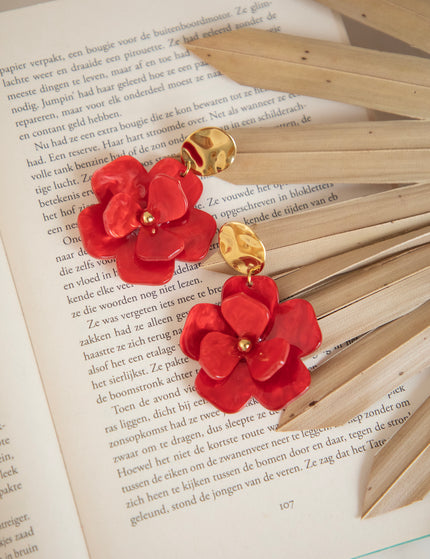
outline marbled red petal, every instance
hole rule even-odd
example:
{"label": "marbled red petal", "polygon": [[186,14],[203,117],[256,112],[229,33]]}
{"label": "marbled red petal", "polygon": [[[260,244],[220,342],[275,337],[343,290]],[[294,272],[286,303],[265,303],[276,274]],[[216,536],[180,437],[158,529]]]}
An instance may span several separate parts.
{"label": "marbled red petal", "polygon": [[216,331],[228,334],[234,334],[229,327],[222,316],[220,306],[208,303],[201,303],[192,307],[188,314],[180,339],[180,347],[185,354],[198,362],[200,354],[200,345],[203,338],[210,332]]}
{"label": "marbled red petal", "polygon": [[166,283],[173,277],[175,266],[174,260],[163,262],[145,262],[138,258],[135,251],[136,243],[136,236],[127,240],[119,249],[117,255],[117,263],[118,273],[122,280],[128,283],[134,284],[157,285],[161,285]]}
{"label": "marbled red petal", "polygon": [[217,380],[226,378],[233,370],[241,358],[237,349],[237,338],[221,332],[210,332],[201,340],[200,349],[199,363],[210,378]]}
{"label": "marbled red petal", "polygon": [[136,256],[143,261],[158,262],[163,262],[172,260],[182,252],[184,247],[184,243],[181,238],[162,227],[143,226],[140,230],[137,238],[136,249]]}
{"label": "marbled red petal", "polygon": [[279,301],[279,296],[276,284],[270,277],[262,275],[262,276],[257,275],[257,276],[252,277],[252,285],[249,287],[247,279],[245,276],[234,276],[228,279],[223,286],[222,297],[223,300],[233,294],[242,292],[264,304],[269,310],[270,314],[272,315]]}
{"label": "marbled red petal", "polygon": [[286,362],[289,353],[290,345],[283,338],[277,338],[260,342],[254,350],[245,354],[245,358],[248,364],[251,375],[256,381],[266,381],[274,375]]}
{"label": "marbled red petal", "polygon": [[285,339],[292,345],[300,349],[299,356],[307,355],[317,349],[321,342],[321,332],[312,306],[308,301],[301,299],[292,299],[282,303],[278,306],[275,314],[273,327],[267,338],[281,337]]}
{"label": "marbled red petal", "polygon": [[189,262],[196,262],[202,260],[208,252],[211,243],[216,231],[216,223],[213,217],[209,214],[203,211],[194,208],[190,208],[186,215],[184,220],[168,224],[169,231],[173,232],[184,241],[184,247],[183,251],[178,257],[179,260]]}
{"label": "marbled red petal", "polygon": [[225,380],[217,381],[212,379],[201,369],[196,378],[195,385],[198,394],[207,400],[224,413],[234,413],[239,411],[247,402],[253,394],[255,384],[249,373],[247,364],[243,361],[240,361],[231,374]]}
{"label": "marbled red petal", "polygon": [[124,239],[113,238],[106,231],[103,222],[103,213],[105,208],[103,204],[97,204],[88,207],[81,211],[77,221],[80,232],[83,245],[88,254],[96,258],[111,258],[116,256],[118,249],[128,240]]}
{"label": "marbled red petal", "polygon": [[255,385],[253,394],[258,401],[266,408],[272,410],[278,410],[307,390],[310,384],[310,374],[304,363],[291,353],[286,364],[274,375],[268,380],[264,382],[255,382]]}
{"label": "marbled red petal", "polygon": [[108,203],[103,213],[103,222],[106,232],[110,235],[116,238],[121,238],[126,236],[141,225],[138,219],[138,215],[141,210],[140,205],[132,198],[127,194],[121,192],[113,196]]}
{"label": "marbled red petal", "polygon": [[142,200],[145,198],[149,181],[147,172],[141,163],[133,157],[129,156],[121,156],[111,162],[96,170],[92,176],[91,182],[93,191],[99,201],[106,204],[112,196],[120,192],[125,193],[137,200]]}
{"label": "marbled red petal", "polygon": [[270,316],[269,310],[266,306],[256,299],[248,296],[243,293],[236,293],[224,299],[221,304],[221,311],[225,319],[239,337],[251,337],[251,341],[258,340],[265,328],[269,320]]}
{"label": "marbled red petal", "polygon": [[150,170],[149,175],[150,179],[154,178],[157,174],[164,174],[179,179],[183,190],[187,198],[189,207],[193,207],[200,197],[202,193],[203,187],[202,182],[193,172],[189,172],[186,176],[182,177],[181,175],[185,170],[186,168],[184,164],[177,160],[172,158],[164,158],[155,164],[153,168]]}
{"label": "marbled red petal", "polygon": [[147,209],[154,217],[158,224],[166,223],[182,218],[187,211],[188,207],[187,199],[181,187],[180,182],[176,179],[163,174],[159,174],[152,179],[149,187],[148,202]]}

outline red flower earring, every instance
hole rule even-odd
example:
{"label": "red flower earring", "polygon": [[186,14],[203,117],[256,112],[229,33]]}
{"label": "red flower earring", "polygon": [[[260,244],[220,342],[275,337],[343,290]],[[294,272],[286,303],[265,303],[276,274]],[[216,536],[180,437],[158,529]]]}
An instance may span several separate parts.
{"label": "red flower earring", "polygon": [[205,258],[216,229],[216,223],[211,215],[194,207],[202,192],[202,183],[196,174],[205,176],[217,173],[228,167],[234,160],[236,149],[233,139],[222,130],[214,128],[204,128],[190,135],[184,142],[181,152],[181,162],[170,157],[160,161],[148,173],[139,161],[130,156],[122,156],[96,171],[92,177],[92,187],[99,203],[85,208],[78,217],[78,225],[84,247],[90,255],[96,258],[116,258],[119,277],[129,283],[160,285],[169,281],[174,273],[175,259],[188,262],[196,262]]}
{"label": "red flower earring", "polygon": [[246,276],[235,276],[227,280],[223,287],[221,305],[199,304],[192,308],[186,320],[180,340],[181,349],[189,357],[198,361],[202,367],[196,378],[195,385],[199,394],[225,413],[238,412],[253,395],[263,406],[271,410],[278,410],[305,391],[310,386],[310,373],[301,360],[302,357],[315,351],[321,342],[321,333],[312,307],[306,300],[294,299],[279,303],[279,296],[275,282],[267,276],[255,276],[264,267],[265,255],[264,247],[251,229],[240,223],[229,223],[222,227],[219,234],[220,249],[225,259],[233,268]]}

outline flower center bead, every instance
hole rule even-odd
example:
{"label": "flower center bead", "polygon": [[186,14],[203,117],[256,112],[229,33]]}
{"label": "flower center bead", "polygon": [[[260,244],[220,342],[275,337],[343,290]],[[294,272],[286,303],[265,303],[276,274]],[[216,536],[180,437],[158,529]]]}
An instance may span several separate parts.
{"label": "flower center bead", "polygon": [[150,212],[144,210],[141,220],[144,226],[145,225],[151,225],[155,222],[155,218],[154,217]]}
{"label": "flower center bead", "polygon": [[239,351],[245,353],[249,352],[251,350],[252,346],[252,344],[250,340],[245,338],[243,338],[239,340],[237,346]]}

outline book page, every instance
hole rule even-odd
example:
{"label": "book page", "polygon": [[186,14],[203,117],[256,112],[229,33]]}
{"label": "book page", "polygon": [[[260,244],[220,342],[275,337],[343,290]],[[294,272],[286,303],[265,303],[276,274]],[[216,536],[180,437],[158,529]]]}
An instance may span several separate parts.
{"label": "book page", "polygon": [[61,454],[29,340],[6,260],[2,243],[0,243],[0,272],[2,291],[2,320],[0,324],[1,361],[0,384],[0,559],[9,559],[30,556],[36,558],[60,557],[67,559],[84,559],[88,557],[84,540]]}
{"label": "book page", "polygon": [[[1,227],[13,275],[22,304],[92,559],[131,556],[174,557],[235,555],[254,557],[288,550],[295,558],[308,557],[313,549],[333,558],[356,555],[426,534],[427,501],[376,519],[360,521],[360,510],[366,478],[374,453],[422,401],[426,379],[422,374],[341,429],[276,433],[279,412],[268,412],[253,399],[238,415],[223,415],[195,393],[194,379],[200,367],[179,351],[178,340],[190,307],[200,302],[219,303],[224,276],[204,271],[198,265],[177,262],[174,278],[163,287],[132,286],[119,280],[114,260],[98,261],[85,254],[76,224],[79,211],[95,202],[90,180],[94,171],[122,154],[133,155],[149,169],[158,159],[178,154],[186,135],[203,126],[221,126],[233,134],[236,127],[269,126],[304,126],[309,123],[366,119],[365,110],[323,100],[239,86],[189,53],[182,44],[195,38],[247,26],[344,41],[344,31],[330,11],[310,1],[218,2],[216,6],[199,2],[153,4],[148,12],[140,1],[113,2],[56,2],[1,15],[1,122],[4,140],[1,151],[3,173],[0,210]],[[377,188],[336,185],[322,181],[316,185],[251,185],[237,188],[218,177],[204,180],[204,191],[198,206],[214,216],[219,226],[233,218],[251,224],[332,203]]]}

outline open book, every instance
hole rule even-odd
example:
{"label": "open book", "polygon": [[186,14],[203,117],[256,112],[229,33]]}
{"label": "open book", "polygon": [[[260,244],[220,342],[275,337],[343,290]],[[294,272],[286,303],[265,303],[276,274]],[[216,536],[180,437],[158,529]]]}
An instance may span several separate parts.
{"label": "open book", "polygon": [[[112,261],[96,261],[85,253],[75,224],[79,211],[95,201],[89,181],[93,171],[122,154],[134,155],[149,169],[158,159],[178,153],[184,137],[205,124],[229,129],[247,126],[299,126],[307,123],[366,119],[365,111],[337,103],[238,86],[190,54],[182,45],[193,38],[246,26],[343,41],[347,40],[341,23],[328,9],[308,0],[189,2],[94,1],[62,0],[0,14],[1,231],[5,253],[1,253],[2,301],[0,393],[0,559],[31,556],[43,559],[111,559],[119,557],[249,557],[276,556],[346,558],[426,535],[428,531],[429,500],[372,520],[359,520],[365,482],[375,452],[415,409],[425,396],[424,378],[419,376],[341,428],[285,433],[275,431],[280,413],[267,411],[253,400],[238,415],[226,416],[195,394],[193,382],[199,366],[180,353],[178,341],[188,310],[197,302],[218,303],[224,276],[178,262],[173,280],[163,287],[131,286],[120,281]],[[231,219],[252,223],[334,202],[375,189],[335,185],[231,185],[219,178],[205,179],[201,207],[215,216],[218,226]]]}

